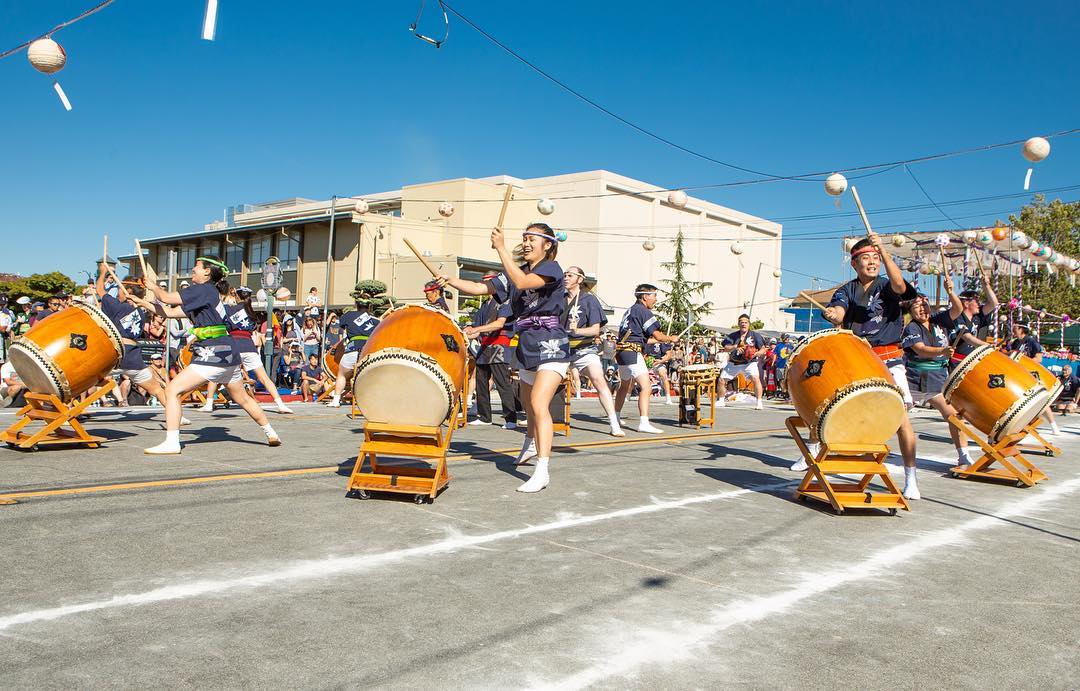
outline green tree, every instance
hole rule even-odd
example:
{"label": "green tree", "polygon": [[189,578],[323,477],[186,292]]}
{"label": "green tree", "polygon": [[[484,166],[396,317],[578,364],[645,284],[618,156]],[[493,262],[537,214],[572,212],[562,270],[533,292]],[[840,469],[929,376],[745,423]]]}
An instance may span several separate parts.
{"label": "green tree", "polygon": [[13,301],[22,296],[26,296],[33,300],[44,300],[51,296],[61,292],[71,293],[75,288],[76,284],[71,278],[59,272],[54,271],[46,274],[34,274],[7,282],[0,282],[0,293],[6,294]]}
{"label": "green tree", "polygon": [[[1032,203],[1024,206],[1019,213],[1009,216],[1009,222],[1012,227],[1022,231],[1036,241],[1048,245],[1061,254],[1074,258],[1080,258],[1080,202],[1065,203],[1057,199],[1048,203],[1043,195],[1035,195]],[[1080,290],[1072,284],[1070,270],[1056,267],[1052,275],[1043,268],[1023,274],[1023,300],[1025,304],[1057,314],[1070,314],[1075,320],[1080,314]],[[1004,305],[1015,294],[1017,286],[1015,277],[1011,283],[1007,276],[994,276],[994,288]]]}
{"label": "green tree", "polygon": [[696,326],[694,333],[704,332],[699,326],[702,316],[712,312],[712,301],[702,301],[705,292],[712,284],[708,282],[691,281],[686,278],[686,268],[695,265],[684,260],[683,247],[684,236],[680,227],[675,239],[675,251],[673,261],[661,263],[661,267],[670,272],[672,278],[660,280],[667,285],[666,297],[656,305],[656,310],[667,319],[669,335],[678,335],[688,328],[688,320]]}

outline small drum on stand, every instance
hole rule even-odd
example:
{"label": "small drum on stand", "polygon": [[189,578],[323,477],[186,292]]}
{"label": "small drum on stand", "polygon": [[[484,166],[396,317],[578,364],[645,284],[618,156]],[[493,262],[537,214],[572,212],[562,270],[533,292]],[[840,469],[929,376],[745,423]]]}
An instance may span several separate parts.
{"label": "small drum on stand", "polygon": [[452,415],[461,395],[465,380],[466,340],[461,330],[444,311],[424,306],[407,305],[387,313],[368,339],[357,364],[354,385],[355,400],[367,419],[373,422],[438,427]]}
{"label": "small drum on stand", "polygon": [[978,347],[956,366],[947,379],[943,391],[946,400],[971,424],[986,435],[989,442],[994,445],[1005,437],[1019,432],[1040,415],[1049,403],[1049,392],[1030,370],[1028,366],[1015,361],[987,344]]}
{"label": "small drum on stand", "polygon": [[[712,426],[715,421],[714,411],[715,407],[717,370],[715,365],[707,363],[685,365],[680,371],[679,425],[693,425],[699,427],[706,425]],[[709,399],[709,409],[706,414],[702,409],[702,400],[705,396]]]}
{"label": "small drum on stand", "polygon": [[[0,434],[0,440],[23,449],[35,450],[41,445],[82,445],[97,449],[105,439],[88,434],[78,418],[87,408],[115,388],[115,383],[109,376],[123,355],[124,346],[120,332],[100,310],[91,305],[80,304],[65,309],[37,323],[10,347],[9,356],[12,365],[29,391],[25,397],[27,404],[19,413],[20,419]],[[32,433],[22,431],[35,422],[43,422],[45,426]],[[77,399],[95,386],[100,387],[90,395]]]}
{"label": "small drum on stand", "polygon": [[829,329],[815,334],[795,348],[788,361],[786,384],[792,403],[802,419],[813,429],[821,442],[828,444],[843,444],[860,443],[883,444],[895,434],[906,413],[902,394],[888,369],[865,341],[847,330]]}
{"label": "small drum on stand", "polygon": [[41,394],[52,394],[67,404],[106,378],[118,363],[124,351],[120,333],[108,318],[95,306],[80,304],[65,309],[37,323],[11,346],[9,358],[18,375],[30,391]]}
{"label": "small drum on stand", "polygon": [[[890,453],[886,443],[897,431],[906,415],[902,394],[888,369],[865,340],[847,330],[831,329],[816,333],[798,346],[791,354],[786,376],[787,388],[798,416],[787,418],[786,426],[807,463],[807,471],[795,494],[799,500],[810,499],[829,503],[838,514],[852,508],[882,509],[894,513],[899,509],[910,510],[909,505],[895,485],[884,462]],[[796,428],[807,425],[816,434],[821,446],[815,457]],[[829,475],[861,475],[859,482],[841,482]],[[870,483],[876,479],[885,488],[886,492],[871,492]]]}

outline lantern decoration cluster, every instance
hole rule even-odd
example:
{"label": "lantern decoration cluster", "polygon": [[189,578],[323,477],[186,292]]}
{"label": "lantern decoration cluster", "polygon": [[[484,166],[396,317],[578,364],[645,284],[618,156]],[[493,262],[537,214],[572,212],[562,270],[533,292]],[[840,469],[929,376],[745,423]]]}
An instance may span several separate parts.
{"label": "lantern decoration cluster", "polygon": [[553,213],[555,209],[555,203],[550,199],[544,198],[537,201],[537,209],[540,214],[545,215],[549,215]]}
{"label": "lantern decoration cluster", "polygon": [[442,217],[447,218],[451,217],[453,214],[455,209],[452,203],[447,201],[441,202],[438,207],[438,212]]}
{"label": "lantern decoration cluster", "polygon": [[[57,73],[64,68],[67,60],[66,51],[55,41],[50,36],[33,41],[28,47],[27,56],[32,67],[43,74],[52,75]],[[66,111],[71,111],[72,107],[70,102],[59,82],[55,78],[52,85]]]}
{"label": "lantern decoration cluster", "polygon": [[667,201],[670,205],[680,209],[685,208],[688,202],[688,196],[683,190],[673,190],[668,193]]}
{"label": "lantern decoration cluster", "polygon": [[[1026,140],[1022,148],[1022,153],[1025,159],[1032,163],[1037,163],[1047,158],[1050,153],[1050,144],[1048,140],[1042,137],[1035,136]],[[1033,168],[1029,167],[1025,176],[1024,187],[1025,191],[1029,190],[1031,177],[1033,172]]]}

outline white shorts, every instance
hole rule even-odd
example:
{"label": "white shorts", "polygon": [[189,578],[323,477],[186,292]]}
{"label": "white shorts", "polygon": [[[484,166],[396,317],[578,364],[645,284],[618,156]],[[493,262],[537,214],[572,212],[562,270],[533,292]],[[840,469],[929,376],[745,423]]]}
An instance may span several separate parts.
{"label": "white shorts", "polygon": [[134,384],[142,384],[152,379],[153,375],[150,368],[146,367],[138,370],[130,369],[122,370],[122,374],[130,379]]}
{"label": "white shorts", "polygon": [[249,371],[253,371],[264,367],[263,361],[258,352],[242,352],[239,353],[243,369]]}
{"label": "white shorts", "polygon": [[644,359],[641,353],[636,353],[637,358],[635,362],[629,365],[619,365],[619,375],[621,379],[635,379],[640,376],[648,374],[648,370]]}
{"label": "white shorts", "polygon": [[546,362],[540,364],[536,371],[521,369],[518,370],[518,377],[520,382],[532,386],[535,382],[537,371],[550,371],[558,373],[561,378],[565,378],[569,366],[569,362]]}
{"label": "white shorts", "polygon": [[725,380],[732,380],[740,374],[744,374],[748,377],[760,377],[759,368],[757,360],[752,360],[751,362],[743,364],[734,364],[729,361],[722,371],[721,377]]}
{"label": "white shorts", "polygon": [[196,372],[209,382],[220,384],[229,384],[239,382],[243,379],[238,365],[223,367],[194,363],[187,367]]}
{"label": "white shorts", "polygon": [[343,370],[346,371],[351,371],[355,369],[360,351],[355,351],[351,352],[348,352],[343,355],[339,365],[339,371]]}
{"label": "white shorts", "polygon": [[909,409],[913,407],[914,403],[908,382],[906,368],[902,360],[900,362],[889,367],[889,370],[892,375],[894,382],[901,390],[905,406]]}
{"label": "white shorts", "polygon": [[603,367],[599,355],[596,353],[586,353],[576,358],[572,363],[572,367],[581,371],[585,371],[590,365],[594,364]]}

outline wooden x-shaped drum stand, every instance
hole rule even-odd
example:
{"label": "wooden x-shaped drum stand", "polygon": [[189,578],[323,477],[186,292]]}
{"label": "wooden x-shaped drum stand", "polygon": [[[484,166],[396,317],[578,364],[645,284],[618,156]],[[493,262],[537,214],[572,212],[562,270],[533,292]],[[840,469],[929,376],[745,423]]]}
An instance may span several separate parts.
{"label": "wooden x-shaped drum stand", "polygon": [[[451,478],[446,467],[446,456],[454,427],[447,428],[369,422],[364,427],[364,437],[348,484],[346,497],[368,499],[371,491],[411,494],[417,504],[433,501],[440,490],[447,486]],[[420,467],[381,463],[377,460],[379,455],[423,459],[435,467]],[[369,468],[366,473],[363,469],[366,460]]]}
{"label": "wooden x-shaped drum stand", "polygon": [[[1047,475],[1022,455],[1020,443],[1038,425],[1038,419],[1017,433],[1006,435],[993,445],[987,439],[956,414],[947,419],[949,423],[976,442],[983,451],[983,455],[970,466],[957,466],[950,469],[950,473],[955,477],[966,478],[974,477],[1013,482],[1019,487],[1030,487],[1043,480],[1048,479]],[[1000,468],[990,468],[995,463],[999,463]]]}
{"label": "wooden x-shaped drum stand", "polygon": [[1023,452],[1042,454],[1049,457],[1057,456],[1061,454],[1061,449],[1050,442],[1046,439],[1038,432],[1037,428],[1042,419],[1040,415],[1026,429],[1027,434],[1031,435],[1036,441],[1038,445],[1020,445],[1018,448]]}
{"label": "wooden x-shaped drum stand", "polygon": [[[116,388],[112,379],[103,382],[96,391],[80,401],[75,402],[69,406],[53,394],[25,393],[25,399],[28,404],[19,411],[20,418],[0,435],[0,440],[14,448],[36,450],[43,445],[81,445],[90,448],[97,448],[107,439],[89,434],[77,418],[84,413],[89,406]],[[36,420],[45,423],[44,427],[31,434],[22,433],[23,429]],[[65,424],[70,430],[64,429]]]}
{"label": "wooden x-shaped drum stand", "polygon": [[[679,425],[689,424],[694,425],[699,429],[706,426],[713,428],[715,424],[716,377],[708,377],[686,377],[680,383],[679,418]],[[708,405],[707,410],[703,401],[708,396]]]}
{"label": "wooden x-shaped drum stand", "polygon": [[[895,515],[898,509],[910,510],[910,506],[894,483],[884,462],[890,452],[886,444],[821,444],[817,457],[813,456],[798,430],[799,427],[808,427],[801,417],[793,416],[786,420],[787,429],[806,460],[808,469],[794,495],[800,502],[809,499],[829,503],[837,514],[852,508],[884,509]],[[857,483],[832,481],[828,476],[837,474],[863,475]],[[886,492],[872,492],[869,488],[870,483],[876,476],[885,487]]]}

